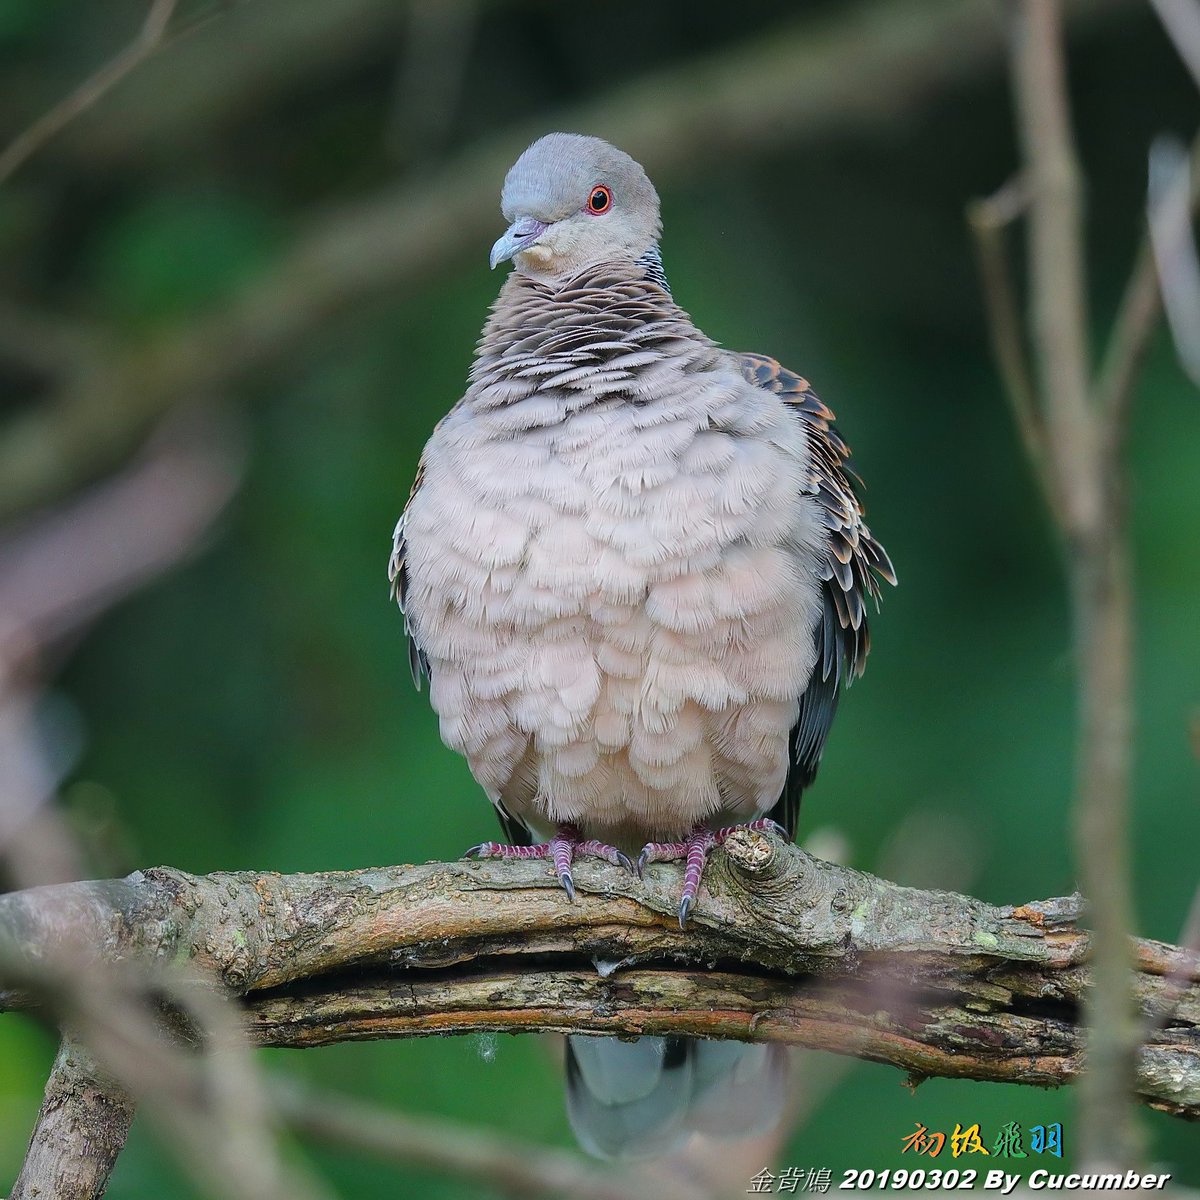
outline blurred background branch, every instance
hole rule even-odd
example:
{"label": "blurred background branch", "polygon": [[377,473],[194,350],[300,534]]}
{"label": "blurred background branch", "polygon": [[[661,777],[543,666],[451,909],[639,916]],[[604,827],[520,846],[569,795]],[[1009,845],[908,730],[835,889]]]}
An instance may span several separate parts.
{"label": "blurred background branch", "polygon": [[[968,210],[977,241],[994,353],[1024,444],[1062,540],[1072,611],[1077,669],[1078,742],[1074,812],[1075,862],[1093,916],[1095,988],[1087,996],[1088,1066],[1079,1087],[1083,1163],[1127,1167],[1137,1163],[1142,1149],[1132,1113],[1138,1028],[1128,974],[1133,911],[1130,851],[1131,782],[1133,774],[1133,613],[1126,440],[1136,376],[1161,309],[1158,278],[1176,313],[1195,307],[1196,275],[1190,228],[1193,199],[1186,152],[1176,151],[1171,169],[1151,177],[1151,238],[1137,254],[1097,380],[1092,384],[1083,208],[1083,179],[1071,125],[1061,7],[1057,0],[1019,0],[1011,6],[1012,78],[1024,161],[1020,178],[1021,206],[1006,201],[1014,184]],[[1033,369],[1029,366],[1002,234],[1019,211],[1027,217],[1029,316]],[[1200,18],[1194,4],[1155,0],[1185,59],[1200,45]],[[1200,331],[1200,318],[1192,312],[1181,324]]]}
{"label": "blurred background branch", "polygon": [[[888,0],[855,7],[834,19],[804,18],[701,61],[650,74],[579,105],[492,135],[418,179],[312,219],[280,261],[245,286],[221,312],[159,333],[150,345],[132,346],[62,383],[42,406],[10,423],[0,439],[0,516],[52,498],[123,454],[167,407],[197,394],[225,387],[248,371],[283,355],[320,325],[387,288],[416,287],[465,248],[484,244],[496,224],[496,184],[518,152],[548,124],[570,129],[597,129],[642,161],[653,162],[660,185],[728,154],[742,156],[847,127],[891,122],[931,90],[950,85],[999,55],[1003,47],[994,13],[971,0]],[[1096,0],[1075,6],[1080,20],[1095,20],[1122,0]]]}
{"label": "blurred background branch", "polygon": [[21,887],[79,878],[79,858],[52,799],[62,767],[48,748],[39,717],[50,667],[101,614],[190,554],[228,502],[240,479],[239,452],[229,430],[198,414],[178,414],[122,473],[81,493],[59,509],[34,515],[0,534],[0,772],[0,859],[6,876]]}
{"label": "blurred background branch", "polygon": [[[319,1200],[324,1193],[282,1161],[257,1079],[257,1069],[226,1003],[185,974],[154,979],[153,989],[135,972],[95,960],[86,942],[86,925],[68,897],[43,889],[46,905],[39,919],[58,935],[30,955],[15,927],[0,931],[0,977],[37,1000],[62,1028],[62,1040],[22,1168],[13,1188],[14,1200],[101,1196],[127,1135],[136,1103],[142,1102],[194,1176],[229,1197]],[[30,516],[0,540],[0,867],[20,887],[80,877],[82,854],[55,802],[62,767],[41,717],[51,662],[108,609],[191,553],[225,507],[241,478],[237,441],[211,415],[175,413],[121,474],[82,493],[57,510]],[[164,1025],[156,998],[162,993],[176,998],[206,1052],[196,1059]]]}
{"label": "blurred background branch", "polygon": [[192,23],[183,29],[171,31],[170,27],[178,0],[152,0],[138,34],[128,45],[53,107],[24,130],[0,153],[0,185],[4,184],[32,155],[71,123],[96,104],[112,89],[163,47],[202,27],[204,20]]}
{"label": "blurred background branch", "polygon": [[1084,1165],[1134,1166],[1140,1153],[1132,1117],[1137,1031],[1128,976],[1132,911],[1129,836],[1130,783],[1132,772],[1132,601],[1124,463],[1106,454],[1113,441],[1104,424],[1110,418],[1091,396],[1081,174],[1071,129],[1061,17],[1057,0],[1020,0],[1013,35],[1013,78],[1030,195],[1029,271],[1031,323],[1051,467],[1070,587],[1078,680],[1078,755],[1074,805],[1075,859],[1095,930],[1092,952],[1095,987],[1086,999],[1088,1068],[1080,1084],[1080,1122]]}
{"label": "blurred background branch", "polygon": [[[280,1113],[293,1129],[307,1137],[409,1167],[416,1165],[469,1180],[499,1195],[521,1200],[557,1198],[564,1200],[644,1200],[648,1189],[645,1177],[617,1169],[586,1164],[576,1155],[494,1136],[468,1126],[380,1111],[349,1096],[320,1096],[292,1086],[280,1090]],[[653,1184],[654,1200],[703,1200],[714,1195],[702,1181],[675,1181],[659,1178]]]}

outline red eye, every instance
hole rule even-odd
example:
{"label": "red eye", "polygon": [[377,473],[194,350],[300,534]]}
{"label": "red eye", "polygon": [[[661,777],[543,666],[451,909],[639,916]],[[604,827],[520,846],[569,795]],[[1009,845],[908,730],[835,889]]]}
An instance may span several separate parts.
{"label": "red eye", "polygon": [[591,191],[586,210],[595,215],[601,215],[608,211],[612,204],[612,192],[606,185],[598,185]]}

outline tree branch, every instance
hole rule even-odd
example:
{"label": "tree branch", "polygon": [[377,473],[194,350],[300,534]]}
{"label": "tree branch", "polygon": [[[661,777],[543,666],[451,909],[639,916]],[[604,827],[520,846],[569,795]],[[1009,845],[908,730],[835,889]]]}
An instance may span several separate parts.
{"label": "tree branch", "polygon": [[93,105],[126,76],[162,46],[176,5],[176,0],[153,0],[139,32],[132,42],[15,138],[0,154],[0,184],[4,183],[29,157],[73,120]]}
{"label": "tree branch", "polygon": [[[249,1002],[251,1031],[261,1045],[301,1048],[384,1037],[482,1032],[533,1032],[665,1035],[768,1041],[821,1050],[897,1066],[917,1081],[936,1076],[1050,1087],[1074,1082],[1082,1066],[1083,1042],[1075,1022],[1076,998],[1047,1005],[1037,1017],[1023,1014],[1030,996],[1003,998],[971,981],[971,992],[955,996],[958,980],[952,975],[927,992],[914,980],[909,987],[887,989],[878,975],[843,982],[757,978],[723,972],[675,969],[628,970],[607,981],[591,970],[469,972],[460,968],[399,986],[394,976],[357,975],[340,981],[339,990],[289,990]],[[1179,1024],[1149,1035],[1139,1066],[1139,1095],[1148,1106],[1200,1119],[1200,1047],[1196,1043],[1199,1013],[1191,1004]],[[1146,992],[1156,998],[1164,990],[1155,982]],[[1181,1075],[1195,1081],[1180,1088]]]}
{"label": "tree branch", "polygon": [[1013,72],[1029,199],[1029,235],[1028,253],[1032,322],[1048,435],[1060,484],[1068,539],[1086,537],[1101,520],[1101,499],[1092,468],[1095,431],[1088,407],[1088,364],[1085,274],[1083,261],[1081,177],[1069,125],[1058,0],[1020,0],[1013,41]]}
{"label": "tree branch", "polygon": [[[1089,935],[1079,928],[1077,897],[999,908],[956,894],[914,890],[820,860],[758,834],[736,834],[712,862],[689,930],[680,932],[674,917],[679,868],[656,865],[642,882],[607,864],[584,862],[576,867],[577,903],[568,903],[548,866],[540,862],[464,862],[313,875],[225,874],[197,877],[163,867],[116,881],[63,885],[0,896],[0,926],[16,953],[34,962],[62,937],[83,933],[97,961],[186,959],[244,997],[250,1036],[263,1045],[303,1047],[360,1039],[487,1030],[675,1034],[781,1041],[891,1063],[911,1073],[1054,1085],[1079,1075],[1083,1045],[1077,1012],[1089,984]],[[1142,940],[1131,982],[1145,1013],[1159,1012],[1182,964],[1184,983],[1170,1025],[1151,1031],[1139,1057],[1137,1091],[1144,1103],[1184,1116],[1200,1117],[1200,973],[1178,948]],[[28,1007],[29,996],[0,991],[0,1008]],[[618,961],[619,969],[602,976],[592,960]]]}
{"label": "tree branch", "polygon": [[1138,1158],[1131,1099],[1136,1071],[1137,1024],[1128,985],[1132,902],[1129,861],[1128,814],[1132,751],[1132,609],[1124,477],[1121,463],[1108,458],[1113,441],[1101,410],[1091,397],[1080,173],[1070,127],[1059,0],[1017,0],[1012,65],[1026,176],[1030,190],[1029,242],[1030,309],[1050,462],[1060,498],[1060,523],[1070,587],[1078,680],[1077,773],[1073,813],[1075,856],[1079,876],[1093,906],[1095,988],[1087,995],[1088,1067],[1080,1091],[1081,1161],[1088,1166],[1132,1166]]}
{"label": "tree branch", "polygon": [[45,1095],[22,1169],[13,1187],[10,1200],[56,1199],[61,1200],[88,1200],[102,1196],[115,1162],[126,1141],[136,1105],[128,1092],[97,1065],[88,1051],[71,1037],[64,1037],[46,1086]]}
{"label": "tree branch", "polygon": [[1123,453],[1136,381],[1153,333],[1157,327],[1162,310],[1156,267],[1152,248],[1147,237],[1140,245],[1116,314],[1094,389],[1101,409],[1107,416],[1111,443],[1105,450],[1112,461]]}
{"label": "tree branch", "polygon": [[1028,206],[1028,194],[1023,180],[1018,175],[990,196],[972,201],[967,208],[967,219],[974,238],[992,351],[1020,437],[1046,501],[1059,523],[1064,518],[1057,477],[1051,467],[1045,424],[1028,361],[1018,301],[1005,245],[1005,231]]}

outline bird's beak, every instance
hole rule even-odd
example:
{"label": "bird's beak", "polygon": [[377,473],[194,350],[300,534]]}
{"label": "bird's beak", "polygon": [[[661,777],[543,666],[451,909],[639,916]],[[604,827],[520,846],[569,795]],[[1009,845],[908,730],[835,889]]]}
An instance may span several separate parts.
{"label": "bird's beak", "polygon": [[489,260],[492,269],[502,262],[512,259],[515,254],[530,245],[548,228],[548,224],[527,216],[520,218],[511,225],[502,237],[497,240],[491,249]]}

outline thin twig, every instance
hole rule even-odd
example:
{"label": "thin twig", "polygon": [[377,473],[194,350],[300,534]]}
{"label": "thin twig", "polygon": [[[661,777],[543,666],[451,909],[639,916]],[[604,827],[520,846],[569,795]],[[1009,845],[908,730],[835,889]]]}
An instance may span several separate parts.
{"label": "thin twig", "polygon": [[1103,413],[1108,433],[1107,457],[1113,462],[1125,446],[1136,381],[1162,310],[1157,272],[1148,236],[1140,245],[1123,294],[1094,387],[1097,408]]}
{"label": "thin twig", "polygon": [[1028,193],[1023,180],[1018,175],[991,196],[973,201],[967,208],[968,223],[974,235],[992,350],[1021,439],[1047,503],[1057,514],[1060,507],[1056,477],[1049,467],[1045,423],[1040,411],[1027,356],[1016,291],[1005,245],[1005,231],[1028,207]]}
{"label": "thin twig", "polygon": [[1072,141],[1067,110],[1058,0],[1020,0],[1014,35],[1014,77],[1030,199],[1028,253],[1033,338],[1053,468],[1058,477],[1069,539],[1096,527],[1102,510],[1098,488],[1090,470],[1095,432],[1088,410],[1086,309],[1079,168]]}
{"label": "thin twig", "polygon": [[93,106],[143,62],[166,46],[191,34],[214,18],[216,14],[208,14],[167,35],[178,0],[154,0],[139,31],[129,44],[14,138],[0,154],[0,186],[4,183],[32,156],[73,121]]}

